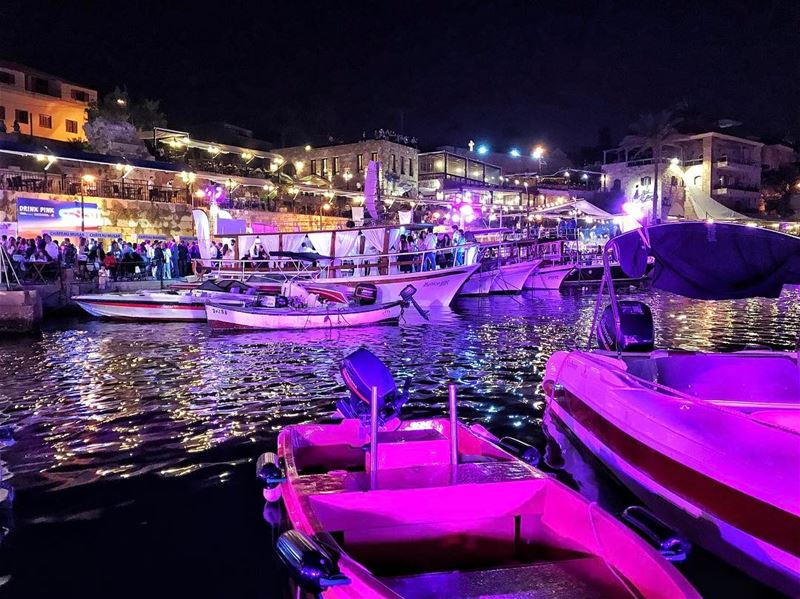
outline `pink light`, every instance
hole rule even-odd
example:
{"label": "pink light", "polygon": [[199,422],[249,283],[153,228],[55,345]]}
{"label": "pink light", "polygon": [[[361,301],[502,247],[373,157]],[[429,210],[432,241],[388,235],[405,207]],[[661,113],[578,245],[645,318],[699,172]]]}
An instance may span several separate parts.
{"label": "pink light", "polygon": [[637,220],[641,220],[644,216],[644,211],[643,207],[641,203],[629,201],[624,203],[622,207],[625,213],[630,216]]}

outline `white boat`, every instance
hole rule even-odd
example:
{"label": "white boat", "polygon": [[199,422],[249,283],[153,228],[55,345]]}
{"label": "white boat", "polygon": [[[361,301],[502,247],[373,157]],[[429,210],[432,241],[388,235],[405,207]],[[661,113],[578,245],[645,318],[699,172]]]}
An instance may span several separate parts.
{"label": "white boat", "polygon": [[522,291],[526,283],[540,265],[542,260],[530,260],[526,261],[514,262],[501,265],[497,276],[492,283],[491,288],[491,293],[512,293]]}
{"label": "white boat", "polygon": [[450,418],[399,419],[400,410],[408,395],[396,387],[390,372],[377,357],[362,347],[343,361],[341,373],[352,396],[336,403],[343,419],[340,423],[302,424],[287,427],[279,433],[277,453],[264,453],[257,461],[256,472],[268,501],[282,500],[291,529],[279,535],[275,549],[296,583],[291,596],[337,599],[530,598],[602,597],[695,598],[700,596],[667,560],[610,514],[535,467],[535,449],[511,438],[498,439],[479,424],[468,426],[458,422],[455,384],[449,387]]}
{"label": "white boat", "polygon": [[206,318],[211,328],[219,330],[288,330],[326,328],[335,328],[397,323],[403,310],[403,302],[360,306],[331,304],[315,308],[279,308],[235,306],[212,303],[205,306]]}
{"label": "white boat", "polygon": [[544,290],[556,290],[560,289],[562,284],[569,274],[573,271],[574,265],[570,264],[561,264],[539,265],[527,279],[524,286],[525,289]]}
{"label": "white boat", "polygon": [[[800,239],[768,230],[730,224],[672,223],[628,233],[610,241],[604,254],[606,270],[592,328],[604,351],[557,352],[548,361],[544,382],[549,412],[660,517],[712,552],[789,596],[800,596],[800,361],[796,352],[760,351],[713,353],[654,350],[652,317],[648,307],[640,302],[617,301],[608,268],[615,253],[626,273],[634,278],[644,273],[650,256],[656,259],[651,277],[653,287],[696,299],[732,299],[779,296],[783,284],[800,284]],[[612,302],[598,318],[603,290],[607,289]]]}
{"label": "white boat", "polygon": [[[409,283],[417,289],[416,301],[423,307],[448,306],[471,274],[478,269],[476,244],[405,253],[390,251],[397,246],[401,234],[414,228],[431,229],[424,225],[398,226],[289,233],[268,233],[238,236],[239,255],[244,257],[255,244],[263,247],[270,257],[262,260],[248,259],[221,261],[214,265],[207,260],[202,261],[211,278],[236,278],[246,281],[254,275],[275,275],[297,279],[305,278],[316,286],[324,287],[328,285],[345,286],[352,288],[364,283],[377,285],[380,302],[393,301]],[[451,260],[437,262],[455,265],[424,270],[424,255],[446,253]],[[454,252],[458,254],[458,260],[452,260]]]}
{"label": "white boat", "polygon": [[533,239],[514,239],[509,242],[508,237],[517,234],[511,229],[493,229],[474,231],[475,238],[480,242],[479,251],[480,268],[467,280],[458,295],[486,295],[492,293],[512,293],[522,291],[525,282],[541,262],[541,259],[536,257],[536,249],[537,241]]}
{"label": "white boat", "polygon": [[482,264],[467,280],[463,285],[458,293],[459,296],[488,295],[491,291],[494,284],[495,280],[499,274],[499,269],[491,265],[485,268]]}
{"label": "white boat", "polygon": [[244,305],[255,301],[254,290],[246,285],[233,281],[226,281],[219,286],[210,282],[205,282],[202,287],[191,290],[175,290],[155,291],[143,290],[136,292],[91,294],[74,296],[72,300],[88,313],[96,317],[118,320],[151,321],[206,321],[205,305],[211,300],[219,304]]}

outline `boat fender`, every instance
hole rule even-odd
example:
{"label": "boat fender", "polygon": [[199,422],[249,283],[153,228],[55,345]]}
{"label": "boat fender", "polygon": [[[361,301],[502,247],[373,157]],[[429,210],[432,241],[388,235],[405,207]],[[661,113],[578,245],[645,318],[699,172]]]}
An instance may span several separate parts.
{"label": "boat fender", "polygon": [[680,563],[686,559],[691,549],[689,541],[670,528],[647,509],[641,506],[630,506],[623,511],[621,518],[626,524],[651,543],[666,560]]}
{"label": "boat fender", "polygon": [[265,452],[258,458],[256,466],[256,473],[257,477],[262,483],[265,489],[274,489],[281,483],[285,482],[286,478],[278,456],[274,453],[270,452]]}
{"label": "boat fender", "polygon": [[541,458],[540,453],[536,448],[529,444],[512,437],[502,437],[499,442],[500,446],[508,451],[529,465],[536,466],[539,464]]}
{"label": "boat fender", "polygon": [[351,580],[341,573],[338,566],[339,554],[322,544],[317,539],[297,530],[290,530],[280,535],[276,544],[276,551],[280,559],[288,569],[292,577],[302,590],[312,593],[320,593],[329,587],[349,584]]}

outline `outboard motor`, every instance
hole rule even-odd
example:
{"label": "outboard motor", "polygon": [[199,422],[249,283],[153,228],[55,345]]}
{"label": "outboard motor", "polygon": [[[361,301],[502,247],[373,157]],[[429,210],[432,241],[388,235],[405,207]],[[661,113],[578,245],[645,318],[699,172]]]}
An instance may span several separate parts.
{"label": "outboard motor", "polygon": [[647,509],[641,506],[634,505],[627,508],[622,512],[621,519],[628,525],[651,543],[666,560],[674,562],[681,562],[686,559],[691,549],[691,545],[688,540],[670,528]]}
{"label": "outboard motor", "polygon": [[291,530],[281,534],[276,543],[276,551],[281,560],[289,570],[292,577],[301,589],[310,593],[321,593],[329,587],[349,584],[351,580],[341,573],[338,566],[339,554],[320,543],[317,539],[297,530]]}
{"label": "outboard motor", "polygon": [[630,300],[618,301],[620,321],[621,340],[616,340],[616,329],[614,316],[611,304],[606,306],[599,320],[597,328],[597,340],[600,348],[610,351],[629,352],[648,352],[653,350],[655,334],[652,313],[649,307],[642,302]]}
{"label": "outboard motor", "polygon": [[500,439],[499,445],[526,463],[535,467],[539,464],[541,457],[540,453],[538,449],[529,444],[509,436],[507,436]]}
{"label": "outboard motor", "polygon": [[416,294],[417,290],[413,285],[409,284],[401,290],[400,295],[402,301],[409,303],[411,303],[418,312],[424,319],[429,320],[429,312],[422,309],[420,305],[416,301],[413,296]]}
{"label": "outboard motor", "polygon": [[358,283],[355,288],[353,294],[354,301],[360,305],[371,305],[376,304],[378,292],[376,285],[369,283]]}
{"label": "outboard motor", "polygon": [[341,374],[344,382],[351,394],[348,399],[337,402],[337,409],[346,418],[359,418],[366,426],[370,417],[370,407],[372,388],[376,386],[378,394],[378,414],[382,424],[399,415],[400,408],[408,400],[408,391],[410,380],[406,381],[402,393],[398,389],[391,373],[385,364],[376,356],[365,348],[360,348],[343,359],[341,365]]}

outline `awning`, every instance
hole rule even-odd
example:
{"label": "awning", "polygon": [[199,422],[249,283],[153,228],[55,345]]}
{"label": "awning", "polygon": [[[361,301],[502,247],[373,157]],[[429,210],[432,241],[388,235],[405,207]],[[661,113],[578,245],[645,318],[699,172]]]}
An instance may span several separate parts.
{"label": "awning", "polygon": [[724,223],[684,222],[663,224],[628,232],[612,240],[621,266],[629,277],[638,278],[646,272],[648,257],[654,257],[655,263],[651,276],[653,287],[691,298],[716,300],[761,297],[778,297],[785,284],[800,284],[800,238],[771,230],[744,225]]}

